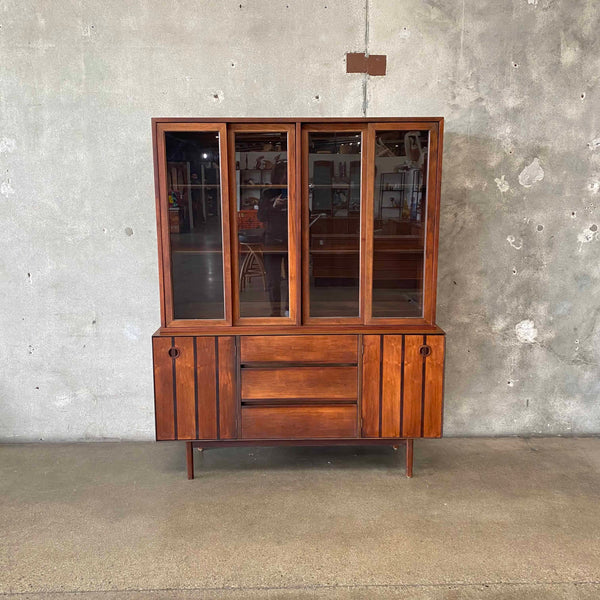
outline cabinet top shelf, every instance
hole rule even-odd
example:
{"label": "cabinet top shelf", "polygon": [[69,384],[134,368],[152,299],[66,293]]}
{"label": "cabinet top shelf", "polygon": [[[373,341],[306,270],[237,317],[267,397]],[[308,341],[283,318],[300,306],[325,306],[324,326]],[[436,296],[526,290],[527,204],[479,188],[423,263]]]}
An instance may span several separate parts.
{"label": "cabinet top shelf", "polygon": [[287,117],[278,118],[270,117],[251,118],[237,117],[206,117],[202,118],[186,117],[156,117],[151,119],[153,124],[170,123],[188,123],[192,124],[197,123],[246,123],[250,124],[261,123],[301,123],[306,125],[317,124],[335,123],[339,124],[352,123],[413,123],[417,124],[430,123],[442,123],[445,117],[307,117],[303,118]]}

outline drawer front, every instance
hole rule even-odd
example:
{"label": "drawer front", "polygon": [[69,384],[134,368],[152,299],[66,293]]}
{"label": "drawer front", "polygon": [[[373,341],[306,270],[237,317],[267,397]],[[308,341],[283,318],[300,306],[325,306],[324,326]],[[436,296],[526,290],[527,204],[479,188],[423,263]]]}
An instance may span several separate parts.
{"label": "drawer front", "polygon": [[242,438],[247,439],[308,439],[331,438],[352,438],[357,436],[357,405],[334,405],[332,406],[255,406],[242,408]]}
{"label": "drawer front", "polygon": [[289,336],[241,336],[241,363],[262,362],[311,362],[327,364],[336,363],[358,363],[358,335],[291,335]]}
{"label": "drawer front", "polygon": [[330,399],[348,399],[356,402],[358,395],[358,367],[290,367],[288,368],[263,368],[241,369],[241,401],[256,399],[305,399],[309,398]]}

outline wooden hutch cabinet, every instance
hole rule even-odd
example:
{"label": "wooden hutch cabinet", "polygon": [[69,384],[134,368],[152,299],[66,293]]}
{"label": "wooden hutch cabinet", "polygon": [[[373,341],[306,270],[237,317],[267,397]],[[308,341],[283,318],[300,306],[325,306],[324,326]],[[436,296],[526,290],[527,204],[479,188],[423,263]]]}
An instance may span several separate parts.
{"label": "wooden hutch cabinet", "polygon": [[239,445],[278,445],[383,444],[406,447],[407,475],[412,475],[413,438],[441,437],[445,336],[435,322],[438,239],[443,118],[320,119],[183,119],[153,118],[154,153],[160,275],[161,327],[153,336],[156,439],[187,441],[188,477],[193,478],[193,449]]}

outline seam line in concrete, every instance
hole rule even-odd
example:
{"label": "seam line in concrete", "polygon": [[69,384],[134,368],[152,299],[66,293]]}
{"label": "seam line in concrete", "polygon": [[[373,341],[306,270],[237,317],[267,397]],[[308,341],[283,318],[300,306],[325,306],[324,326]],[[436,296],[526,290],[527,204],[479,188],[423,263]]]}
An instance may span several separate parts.
{"label": "seam line in concrete", "polygon": [[473,587],[510,586],[516,587],[521,586],[542,586],[553,587],[568,585],[578,586],[589,585],[600,585],[600,580],[577,580],[575,581],[531,581],[513,582],[491,581],[470,583],[466,582],[421,583],[409,584],[357,584],[289,586],[255,586],[189,587],[151,588],[131,588],[96,590],[63,590],[41,591],[0,592],[0,597],[5,596],[35,595],[84,594],[132,593],[137,592],[144,593],[182,591],[233,592],[240,591],[288,591],[299,590],[372,589],[404,589],[456,587]]}

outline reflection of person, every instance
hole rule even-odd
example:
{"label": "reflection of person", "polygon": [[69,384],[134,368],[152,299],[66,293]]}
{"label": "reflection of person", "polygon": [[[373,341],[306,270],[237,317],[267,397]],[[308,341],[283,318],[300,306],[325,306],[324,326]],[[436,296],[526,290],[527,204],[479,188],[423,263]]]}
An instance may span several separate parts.
{"label": "reflection of person", "polygon": [[[288,216],[288,208],[287,189],[285,183],[287,172],[287,165],[283,163],[278,163],[273,170],[272,181],[276,184],[282,184],[282,188],[273,188],[265,190],[260,202],[257,217],[265,225],[264,250],[263,255],[266,273],[268,294],[271,307],[271,316],[281,316],[281,278],[282,268],[287,274]],[[287,303],[287,288],[284,301]],[[279,165],[285,166],[283,170]],[[287,306],[283,309],[287,312]]]}

